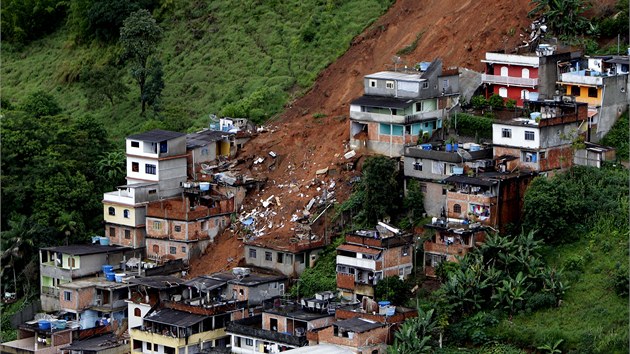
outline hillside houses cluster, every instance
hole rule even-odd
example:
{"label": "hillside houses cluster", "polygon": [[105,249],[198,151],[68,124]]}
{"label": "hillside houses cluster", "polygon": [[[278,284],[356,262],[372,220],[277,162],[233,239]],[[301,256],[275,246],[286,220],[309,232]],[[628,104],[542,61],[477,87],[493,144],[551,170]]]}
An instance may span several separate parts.
{"label": "hillside houses cluster", "polygon": [[[312,199],[303,216],[293,216],[294,226],[290,235],[274,235],[272,228],[263,236],[255,223],[266,223],[264,212],[251,213],[236,220],[247,191],[259,186],[259,181],[229,172],[230,160],[249,138],[252,127],[243,119],[221,119],[215,127],[191,134],[154,130],[126,137],[126,183],[103,195],[104,234],[90,244],[40,248],[40,283],[43,314],[19,326],[19,339],[1,344],[2,353],[139,353],[168,354],[277,352],[306,353],[385,353],[401,322],[418,314],[413,310],[375,299],[375,286],[386,277],[408,278],[415,267],[431,278],[442,261],[455,261],[483,242],[488,230],[501,230],[520,221],[523,197],[531,179],[579,164],[598,167],[615,158],[614,150],[597,144],[628,104],[628,56],[583,57],[577,52],[556,52],[552,46],[542,46],[534,53],[487,53],[479,91],[488,96],[495,94],[513,100],[530,114],[494,121],[491,144],[466,139],[444,141],[447,121],[461,110],[459,69],[443,68],[440,60],[421,62],[415,70],[384,71],[364,76],[364,94],[350,103],[348,159],[359,153],[379,154],[398,159],[407,187],[414,180],[424,194],[424,209],[432,221],[423,227],[431,233],[423,245],[422,264],[414,264],[418,237],[381,221],[371,230],[352,230],[336,250],[336,292],[321,292],[310,298],[299,297],[299,282],[291,281],[314,265],[321,251],[333,241],[325,226],[331,186],[324,186],[322,199]],[[194,259],[213,252],[212,243],[221,232],[234,225],[245,230],[242,266],[189,279],[186,274],[188,264]],[[293,299],[286,293],[290,284],[297,287],[298,298]],[[586,145],[576,150],[574,141],[583,136]]]}

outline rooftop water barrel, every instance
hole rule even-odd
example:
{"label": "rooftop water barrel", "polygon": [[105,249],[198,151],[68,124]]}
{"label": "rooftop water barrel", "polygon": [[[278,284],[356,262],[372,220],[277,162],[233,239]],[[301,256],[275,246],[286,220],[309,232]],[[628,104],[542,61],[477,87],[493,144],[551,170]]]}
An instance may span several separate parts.
{"label": "rooftop water barrel", "polygon": [[100,237],[99,241],[100,245],[105,245],[105,246],[109,245],[109,238],[107,237]]}
{"label": "rooftop water barrel", "polygon": [[386,309],[386,316],[392,316],[396,313],[395,312],[396,307],[394,306],[387,306]]}
{"label": "rooftop water barrel", "polygon": [[118,283],[122,283],[122,278],[126,276],[126,274],[124,273],[117,273],[119,274],[115,274],[115,281]]}
{"label": "rooftop water barrel", "polygon": [[532,101],[538,101],[539,97],[539,93],[537,92],[530,92],[529,95],[529,100]]}
{"label": "rooftop water barrel", "polygon": [[108,281],[115,281],[115,273],[111,272],[107,272],[109,273],[105,273],[106,279]]}
{"label": "rooftop water barrel", "polygon": [[38,322],[38,326],[40,330],[50,330],[51,328],[51,322],[47,320],[39,320]]}
{"label": "rooftop water barrel", "polygon": [[462,175],[463,173],[463,167],[453,167],[453,174],[456,175]]}
{"label": "rooftop water barrel", "polygon": [[432,150],[432,145],[430,144],[423,144],[421,145],[422,149],[423,150]]}
{"label": "rooftop water barrel", "polygon": [[200,190],[203,191],[209,191],[210,187],[210,183],[208,182],[200,182],[199,185]]}
{"label": "rooftop water barrel", "polygon": [[471,142],[470,147],[470,151],[479,151],[481,148],[482,147],[478,144],[472,144]]}
{"label": "rooftop water barrel", "polygon": [[67,321],[65,320],[59,320],[55,321],[54,325],[56,329],[65,329],[67,325]]}
{"label": "rooftop water barrel", "polygon": [[113,266],[111,265],[102,265],[102,271],[105,273],[109,273],[113,272]]}

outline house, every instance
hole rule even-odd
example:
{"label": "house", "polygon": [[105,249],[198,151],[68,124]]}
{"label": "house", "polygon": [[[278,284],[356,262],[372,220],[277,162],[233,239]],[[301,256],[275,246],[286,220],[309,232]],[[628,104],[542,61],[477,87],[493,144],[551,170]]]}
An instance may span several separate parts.
{"label": "house", "polygon": [[586,123],[588,111],[586,103],[572,102],[569,97],[566,102],[562,100],[546,101],[540,100],[527,102],[528,109],[533,112],[530,117],[516,118],[508,120],[496,121],[493,125],[493,148],[495,157],[513,157],[504,164],[497,165],[505,171],[511,171],[515,169],[543,172],[569,168],[572,164],[575,143],[579,141],[582,130],[587,130]]}
{"label": "house", "polygon": [[161,262],[170,259],[182,259],[186,262],[204,252],[208,246],[221,231],[230,224],[230,214],[235,211],[234,202],[234,197],[229,197],[216,193],[210,189],[209,183],[205,182],[194,184],[186,184],[182,196],[151,202],[147,205],[146,214],[146,238],[147,256],[151,259]]}
{"label": "house", "polygon": [[407,191],[411,180],[416,180],[424,196],[424,209],[427,215],[438,216],[443,215],[446,199],[446,190],[442,180],[454,174],[460,174],[466,171],[485,169],[493,165],[492,155],[493,149],[469,143],[453,148],[447,149],[444,144],[426,144],[405,146],[403,155],[405,183],[405,191]]}
{"label": "house", "polygon": [[402,156],[404,144],[416,143],[421,137],[430,137],[436,130],[441,128],[443,119],[453,107],[458,106],[459,83],[457,70],[442,70],[442,62],[438,59],[430,63],[422,63],[420,71],[402,72],[383,71],[364,76],[364,95],[352,101],[350,107],[350,147],[355,150],[363,150],[392,157]]}
{"label": "house", "polygon": [[555,94],[558,76],[556,66],[558,62],[568,61],[581,55],[577,52],[557,52],[555,46],[542,44],[533,52],[526,52],[506,53],[502,51],[486,52],[485,59],[481,61],[487,65],[481,78],[486,97],[496,94],[507,100],[511,99],[515,100],[517,106],[522,107],[525,100],[538,98],[549,99]]}
{"label": "house", "polygon": [[[334,322],[334,314],[329,313],[327,306],[316,307],[315,302],[320,304],[327,303],[328,298],[324,299],[303,299],[302,303],[298,303],[291,300],[286,300],[276,297],[264,302],[262,314],[233,322],[228,325],[228,332],[231,336],[231,352],[236,353],[260,352],[262,353],[283,351],[304,346],[308,344],[306,335],[308,331],[316,330],[327,326]],[[310,301],[314,306],[307,306]]]}
{"label": "house", "polygon": [[59,298],[60,306],[59,310],[66,312],[66,317],[70,320],[77,321],[83,330],[112,323],[112,328],[116,328],[122,324],[123,320],[127,318],[127,305],[126,301],[131,287],[125,283],[106,280],[102,275],[101,277],[83,278],[72,282],[64,283],[59,285]]}
{"label": "house", "polygon": [[445,261],[452,262],[458,262],[457,257],[463,257],[473,249],[485,241],[486,229],[480,222],[472,223],[459,219],[433,218],[430,224],[425,225],[425,229],[430,229],[435,230],[434,234],[424,242],[423,270],[425,275],[432,277],[436,276],[435,271],[439,264]]}
{"label": "house", "polygon": [[60,307],[60,285],[99,274],[102,270],[103,265],[111,265],[116,269],[120,269],[121,263],[133,255],[133,249],[121,246],[108,246],[97,244],[89,244],[87,245],[75,245],[41,248],[39,252],[40,262],[40,297],[43,311],[48,312],[58,311]]}
{"label": "house", "polygon": [[148,202],[157,200],[158,196],[157,192],[159,187],[157,183],[148,182],[150,183],[140,183],[118,186],[116,191],[104,193],[103,198],[103,217],[105,225],[105,235],[110,238],[109,244],[127,246],[144,252],[145,244],[145,229],[146,205]]}
{"label": "house", "polygon": [[126,138],[127,184],[146,183],[158,183],[159,188],[153,193],[158,193],[160,198],[170,197],[181,193],[181,184],[186,181],[187,173],[186,140],[186,134],[156,129],[143,133],[131,135]]}
{"label": "house", "polygon": [[598,142],[611,128],[622,113],[627,110],[630,97],[628,75],[630,60],[630,56],[597,56],[593,57],[587,57],[583,60],[565,61],[558,63],[558,69],[561,73],[556,82],[562,86],[564,92],[568,95],[574,96],[576,101],[588,104],[589,127],[592,131],[588,138],[590,142]]}
{"label": "house", "polygon": [[20,354],[55,354],[61,351],[61,348],[73,342],[73,329],[67,327],[61,328],[48,322],[47,326],[41,325],[35,319],[19,326],[18,331],[17,339],[12,341],[5,342],[0,344],[0,349],[2,353]]}
{"label": "house", "polygon": [[187,174],[189,180],[202,180],[202,174],[211,174],[210,166],[217,166],[219,157],[225,158],[234,156],[232,152],[236,150],[231,148],[234,143],[236,133],[227,131],[205,129],[194,133],[190,133],[186,135],[186,144],[187,162],[188,170]]}
{"label": "house", "polygon": [[61,348],[60,353],[65,354],[125,354],[130,352],[129,345],[125,339],[114,334],[104,334],[106,335],[97,336],[90,338],[73,342],[69,345]]}
{"label": "house", "polygon": [[241,301],[247,301],[248,306],[253,307],[261,305],[265,299],[284,295],[286,284],[288,278],[284,275],[267,274],[259,272],[253,272],[248,268],[236,267],[230,272],[220,272],[200,277],[204,280],[225,283],[221,296]]}
{"label": "house", "polygon": [[176,277],[167,275],[165,276],[158,276],[136,277],[129,279],[128,283],[130,287],[129,296],[126,301],[127,307],[128,328],[133,328],[141,326],[145,315],[161,301],[173,299],[176,297],[181,297],[182,287],[185,281]]}
{"label": "house", "polygon": [[387,323],[378,322],[361,317],[357,317],[335,322],[332,326],[326,327],[318,332],[318,339],[319,343],[332,344],[348,348],[353,353],[366,353],[383,354],[387,353],[387,345],[390,334]]}
{"label": "house", "polygon": [[[524,171],[505,172],[487,171],[474,176],[454,175],[442,180],[447,185],[445,215],[449,222],[454,221],[462,223],[466,222],[477,223],[504,231],[509,224],[518,225],[521,220],[521,214],[523,203],[523,197],[530,182],[539,173]],[[503,165],[505,158],[499,158],[496,163]]]}
{"label": "house", "polygon": [[412,234],[404,234],[399,230],[381,222],[380,221],[375,230],[358,230],[347,234],[345,242],[337,248],[337,255],[336,260],[337,274],[336,278],[337,286],[343,297],[359,301],[363,296],[374,298],[374,286],[382,279],[389,276],[399,276],[402,280],[412,273],[414,241]]}
{"label": "house", "polygon": [[588,142],[586,142],[583,148],[576,150],[574,156],[574,165],[591,166],[601,168],[604,162],[610,162],[616,162],[616,151],[614,148],[600,145]]}

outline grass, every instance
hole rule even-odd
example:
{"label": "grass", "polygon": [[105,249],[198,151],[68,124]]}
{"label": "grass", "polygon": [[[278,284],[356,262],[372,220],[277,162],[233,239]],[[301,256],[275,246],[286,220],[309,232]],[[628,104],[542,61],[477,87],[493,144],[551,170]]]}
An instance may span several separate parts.
{"label": "grass", "polygon": [[629,114],[627,110],[615,123],[611,129],[601,141],[602,144],[614,147],[617,151],[616,152],[617,158],[624,161],[628,161],[630,148],[630,137]]}
{"label": "grass", "polygon": [[583,257],[585,262],[582,270],[565,269],[570,287],[560,307],[515,316],[512,323],[504,319],[494,331],[501,339],[525,347],[534,348],[555,342],[561,338],[565,341],[559,346],[564,352],[587,353],[627,353],[629,317],[628,298],[617,295],[613,288],[613,274],[620,265],[628,262],[628,229],[617,225],[606,225],[606,217],[598,221],[596,231],[574,243],[553,248],[549,250],[547,258],[552,265],[559,267],[565,266],[568,260]]}
{"label": "grass", "polygon": [[[159,56],[164,65],[165,88],[162,99],[162,110],[159,115],[149,112],[141,117],[138,89],[119,60],[120,47],[91,43],[78,45],[68,39],[74,36],[66,27],[17,51],[3,43],[3,64],[0,68],[3,84],[2,96],[15,106],[27,94],[39,89],[55,95],[66,113],[74,115],[92,114],[106,126],[112,139],[121,143],[127,134],[156,127],[178,130],[195,130],[208,125],[208,114],[218,113],[231,105],[249,106],[246,112],[260,119],[267,119],[280,113],[287,101],[306,92],[311,86],[319,72],[347,50],[352,39],[384,13],[391,4],[392,0],[308,1],[285,1],[235,2],[225,0],[221,1],[168,2],[155,14],[166,33],[159,47]],[[113,63],[122,71],[131,92],[113,106],[108,104],[96,109],[88,108],[86,99],[77,82],[81,68],[106,64]]]}

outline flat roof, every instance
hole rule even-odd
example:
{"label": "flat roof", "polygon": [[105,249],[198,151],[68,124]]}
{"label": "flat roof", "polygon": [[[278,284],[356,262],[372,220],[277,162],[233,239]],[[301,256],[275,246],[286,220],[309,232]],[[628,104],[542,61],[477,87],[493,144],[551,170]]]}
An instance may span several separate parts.
{"label": "flat roof", "polygon": [[366,254],[375,255],[379,254],[382,251],[374,248],[370,248],[366,246],[363,246],[348,244],[345,243],[336,248],[338,249],[337,250],[345,251],[362,253]]}
{"label": "flat roof", "polygon": [[129,280],[129,284],[135,284],[142,285],[157,289],[165,289],[177,287],[182,284],[184,284],[184,280],[173,276],[158,275],[158,276],[137,277]]}
{"label": "flat roof", "polygon": [[311,346],[310,345],[293,349],[285,352],[292,354],[305,354],[309,353],[320,354],[354,354],[355,352],[351,350],[347,347],[338,346],[333,344],[323,343]]}
{"label": "flat roof", "polygon": [[227,283],[226,281],[210,278],[206,276],[200,276],[195,278],[194,278],[185,282],[184,285],[194,287],[199,287],[201,291],[209,291],[226,285]]}
{"label": "flat roof", "polygon": [[93,254],[108,253],[128,251],[132,250],[132,248],[123,246],[111,245],[89,244],[83,244],[79,245],[69,245],[65,246],[49,247],[41,248],[41,250],[51,251],[63,253],[73,255],[88,255]]}
{"label": "flat roof", "polygon": [[283,275],[264,274],[262,273],[253,272],[246,276],[239,278],[231,272],[224,272],[216,273],[204,276],[208,278],[225,282],[229,282],[230,284],[234,284],[246,286],[255,286],[261,284],[279,281],[283,281],[287,279],[287,277]]}
{"label": "flat roof", "polygon": [[92,351],[96,351],[96,352],[124,345],[129,345],[124,343],[124,341],[120,340],[113,334],[106,334],[101,336],[100,336],[78,341],[74,341],[69,345],[60,349],[63,350],[82,351],[84,350],[92,352]]}
{"label": "flat roof", "polygon": [[382,71],[376,73],[370,74],[365,76],[365,78],[372,79],[387,79],[404,81],[421,82],[427,80],[422,78],[422,72],[414,73],[397,72],[389,71]]}
{"label": "flat roof", "polygon": [[209,317],[171,309],[166,308],[164,309],[158,310],[146,316],[144,319],[152,322],[175,326],[178,327],[188,327],[203,321]]}
{"label": "flat roof", "polygon": [[358,333],[366,332],[377,328],[386,326],[386,324],[381,323],[360,318],[353,318],[345,320],[336,322],[332,324],[339,328]]}
{"label": "flat roof", "polygon": [[186,135],[186,145],[187,149],[189,149],[204,146],[217,141],[222,140],[225,136],[234,134],[226,132],[206,129],[199,132],[194,133],[190,133]]}
{"label": "flat roof", "polygon": [[460,175],[453,175],[444,179],[443,182],[450,183],[460,183],[473,185],[478,186],[484,186],[489,187],[497,184],[498,182],[475,177],[471,177]]}
{"label": "flat roof", "polygon": [[129,184],[117,186],[117,188],[139,188],[152,186],[156,186],[160,185],[156,182],[142,182],[144,183],[139,183]]}
{"label": "flat roof", "polygon": [[59,285],[60,288],[73,289],[78,289],[92,287],[105,288],[110,289],[127,288],[129,284],[125,283],[120,283],[113,281],[109,281],[104,277],[92,277],[88,278],[83,278],[71,282],[60,284]]}
{"label": "flat roof", "polygon": [[130,139],[151,142],[160,142],[180,137],[184,136],[187,134],[176,132],[163,130],[159,129],[149,131],[142,133],[136,134],[128,136],[127,139]]}
{"label": "flat roof", "polygon": [[356,105],[385,108],[402,109],[406,108],[411,104],[416,101],[411,99],[404,99],[382,96],[364,95],[356,99],[351,102],[351,105]]}
{"label": "flat roof", "polygon": [[606,63],[619,64],[623,64],[630,65],[630,57],[628,56],[622,56],[620,57],[613,57],[612,59],[606,60],[605,61]]}

